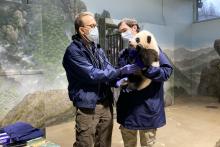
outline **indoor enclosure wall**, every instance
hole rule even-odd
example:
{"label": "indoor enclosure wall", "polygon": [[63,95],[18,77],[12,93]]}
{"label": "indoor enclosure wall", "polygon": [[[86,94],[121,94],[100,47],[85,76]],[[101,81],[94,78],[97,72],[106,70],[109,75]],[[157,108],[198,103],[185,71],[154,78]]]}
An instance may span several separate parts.
{"label": "indoor enclosure wall", "polygon": [[174,67],[174,72],[170,80],[165,83],[165,100],[168,105],[176,103],[174,97],[184,95],[188,97],[199,94],[220,97],[216,90],[218,88],[220,63],[219,55],[213,46],[214,41],[220,37],[220,33],[217,31],[220,21],[216,20],[198,23],[193,23],[193,2],[190,0],[139,0],[135,2],[135,8],[133,0],[114,0],[110,1],[96,0],[29,0],[29,4],[24,0],[2,0],[0,3],[0,99],[0,127],[18,121],[26,121],[37,127],[43,127],[67,121],[73,119],[74,109],[68,97],[67,90],[67,82],[65,72],[62,66],[62,58],[65,50],[71,41],[71,36],[75,32],[73,24],[76,14],[87,10],[97,14],[96,16],[110,19],[116,24],[124,17],[136,18],[140,23],[141,29],[145,29],[151,31],[156,37],[161,48],[167,55]]}

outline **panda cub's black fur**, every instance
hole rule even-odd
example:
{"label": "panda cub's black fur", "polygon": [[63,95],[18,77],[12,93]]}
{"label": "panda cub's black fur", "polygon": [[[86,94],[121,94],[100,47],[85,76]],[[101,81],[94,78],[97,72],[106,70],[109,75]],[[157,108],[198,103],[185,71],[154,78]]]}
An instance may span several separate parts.
{"label": "panda cub's black fur", "polygon": [[157,52],[153,49],[146,49],[139,45],[136,47],[138,54],[138,56],[142,63],[143,63],[144,67],[148,68],[151,64],[152,65],[153,62],[155,62],[159,61],[159,56]]}
{"label": "panda cub's black fur", "polygon": [[[124,64],[123,62],[124,65],[129,64],[135,64],[136,57],[137,58],[139,58],[141,62],[142,62],[144,67],[143,69],[146,69],[151,66],[153,62],[159,61],[158,53],[155,50],[151,49],[146,49],[139,45],[136,48],[137,54],[136,56],[132,56],[128,53],[132,51],[132,49],[127,49],[123,50],[121,54],[120,55],[119,59],[123,60]],[[134,85],[131,87],[139,87],[144,79],[144,77],[141,72],[137,72],[139,73],[136,73],[128,75],[128,81]]]}
{"label": "panda cub's black fur", "polygon": [[[129,40],[129,45],[134,48],[132,49],[124,49],[120,55],[119,57],[119,64],[123,66],[127,64],[135,64],[137,65],[142,69],[130,75],[128,75],[127,88],[133,90],[140,90],[146,87],[151,83],[151,79],[149,79],[142,73],[145,72],[151,66],[155,67],[159,67],[160,66],[159,59],[160,50],[158,46],[157,42],[154,36],[151,32],[144,30],[135,35],[132,39]],[[122,64],[120,64],[120,63],[124,63]]]}

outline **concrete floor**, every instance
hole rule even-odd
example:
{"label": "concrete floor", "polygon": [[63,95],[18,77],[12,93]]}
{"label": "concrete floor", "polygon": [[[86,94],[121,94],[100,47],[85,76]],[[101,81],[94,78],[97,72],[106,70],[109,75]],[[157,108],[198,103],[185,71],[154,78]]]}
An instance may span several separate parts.
{"label": "concrete floor", "polygon": [[[204,97],[182,97],[177,99],[176,100],[175,105],[167,107],[166,108],[167,121],[167,125],[159,129],[157,133],[157,142],[154,147],[215,147],[216,142],[220,139],[220,103],[217,103],[216,99]],[[62,124],[46,128],[47,135],[47,139],[61,145],[63,147],[72,147],[74,139],[74,122],[68,122]],[[118,128],[119,126],[115,121],[114,125],[113,134],[112,147],[123,147],[122,139]],[[140,146],[138,143],[138,147]]]}

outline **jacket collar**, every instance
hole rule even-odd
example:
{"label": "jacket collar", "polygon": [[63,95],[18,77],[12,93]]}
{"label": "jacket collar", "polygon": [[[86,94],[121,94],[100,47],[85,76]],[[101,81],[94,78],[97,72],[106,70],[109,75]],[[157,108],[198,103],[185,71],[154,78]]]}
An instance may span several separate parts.
{"label": "jacket collar", "polygon": [[87,51],[87,49],[93,48],[97,47],[95,45],[95,43],[91,42],[93,43],[88,44],[83,40],[79,34],[76,34],[72,36],[73,43],[74,43],[83,50],[86,51]]}

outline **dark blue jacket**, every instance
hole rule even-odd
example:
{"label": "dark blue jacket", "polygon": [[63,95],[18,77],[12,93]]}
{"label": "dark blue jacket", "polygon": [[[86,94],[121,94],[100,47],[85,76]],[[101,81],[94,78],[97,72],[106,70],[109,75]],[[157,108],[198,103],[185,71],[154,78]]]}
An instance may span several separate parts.
{"label": "dark blue jacket", "polygon": [[113,95],[110,88],[110,83],[118,77],[120,72],[113,67],[108,61],[103,50],[101,48],[97,48],[94,44],[91,44],[89,49],[85,45],[79,35],[73,36],[73,41],[67,48],[63,58],[63,65],[66,71],[67,78],[69,83],[68,89],[69,95],[70,100],[72,100],[75,106],[81,108],[95,108],[96,104],[98,100],[109,99],[112,101]]}
{"label": "dark blue jacket", "polygon": [[161,50],[160,57],[160,67],[153,67],[147,68],[149,69],[144,72],[144,75],[150,79],[152,79],[152,81],[149,86],[139,91],[133,91],[128,93],[121,91],[117,103],[117,122],[126,128],[138,130],[156,128],[161,127],[166,124],[164,105],[164,91],[163,87],[164,81],[168,80],[168,79],[171,75],[173,69],[170,63],[164,53]]}

